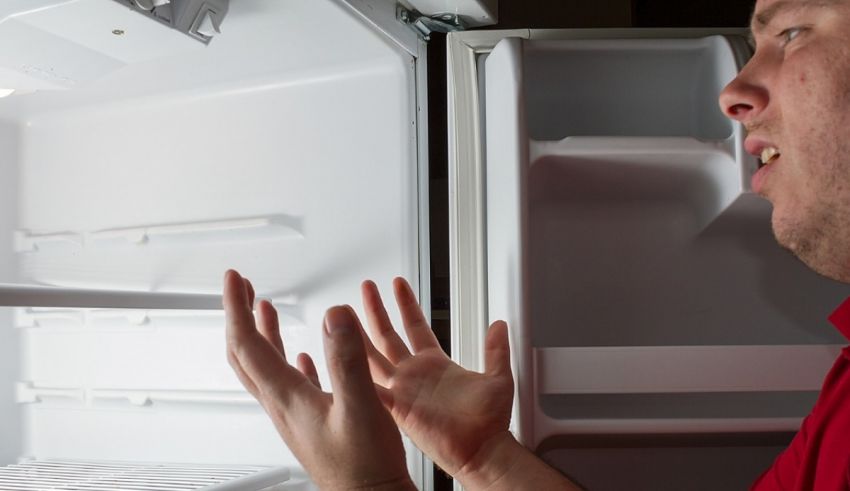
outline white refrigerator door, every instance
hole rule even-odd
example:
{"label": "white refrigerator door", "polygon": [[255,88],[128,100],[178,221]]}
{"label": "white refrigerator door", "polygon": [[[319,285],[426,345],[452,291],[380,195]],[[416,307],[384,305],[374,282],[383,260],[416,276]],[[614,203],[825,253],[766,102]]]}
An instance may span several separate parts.
{"label": "white refrigerator door", "polygon": [[[289,467],[296,477],[299,467],[258,405],[244,391],[225,361],[220,279],[227,268],[238,269],[279,308],[289,360],[302,350],[322,361],[321,326],[325,308],[346,302],[360,309],[359,284],[371,277],[387,295],[392,277],[405,276],[429,306],[426,108],[421,38],[395,18],[395,5],[380,1],[382,19],[392,18],[405,43],[386,36],[349,4],[330,0],[233,0],[220,32],[207,46],[110,0],[28,0],[3,2],[0,13],[0,87],[16,90],[0,103],[0,281],[19,286],[0,287],[0,309],[0,465],[22,460],[33,466],[45,459]],[[415,480],[428,487],[421,455],[411,446],[407,453]]]}
{"label": "white refrigerator door", "polygon": [[844,343],[825,318],[848,293],[847,288],[819,277],[777,247],[770,233],[770,206],[752,194],[748,183],[756,162],[743,151],[744,128],[722,116],[716,97],[747,59],[749,49],[740,33],[695,31],[524,31],[451,34],[450,38],[450,141],[452,237],[454,322],[453,355],[466,366],[479,367],[485,327],[497,318],[509,321],[517,389],[513,428],[523,443],[590,490],[744,489],[769,465],[811,408],[823,378]]}

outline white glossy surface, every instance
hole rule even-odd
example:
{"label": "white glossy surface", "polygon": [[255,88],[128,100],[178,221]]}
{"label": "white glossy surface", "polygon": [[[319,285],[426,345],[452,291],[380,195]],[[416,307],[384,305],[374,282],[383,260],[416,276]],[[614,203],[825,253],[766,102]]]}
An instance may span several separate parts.
{"label": "white glossy surface", "polygon": [[[303,350],[315,357],[326,383],[319,327],[326,307],[347,302],[359,309],[359,283],[372,277],[386,295],[392,276],[405,276],[417,288],[419,268],[416,105],[413,59],[363,24],[348,9],[332,1],[241,0],[233,3],[220,35],[205,49],[139,61],[130,57],[126,66],[71,90],[12,96],[0,101],[0,266],[0,283],[33,283],[72,288],[203,294],[217,302],[224,270],[234,267],[253,280],[259,296],[273,299],[284,309],[283,334],[290,359]],[[184,323],[179,315],[153,313],[141,311],[115,316],[106,311],[22,311],[15,321],[9,309],[0,309],[0,381],[3,385],[0,401],[0,458],[5,464],[20,456],[247,464],[296,465],[260,407],[238,403],[244,393],[225,360],[222,317],[202,315]],[[29,384],[37,401],[13,405],[15,380]],[[38,390],[58,390],[61,397],[38,397]]]}
{"label": "white glossy surface", "polygon": [[[22,430],[21,413],[14,400],[15,381],[20,378],[20,331],[11,328],[14,321],[11,309],[0,308],[0,433],[3,437],[2,441],[8,443],[0,444],[0,465],[12,462],[19,457]],[[0,120],[0,198],[0,278],[6,281],[16,280],[17,265],[13,248],[13,234],[17,221],[17,187],[19,144],[19,126]]]}
{"label": "white glossy surface", "polygon": [[41,9],[29,4],[7,5],[0,13],[0,44],[11,47],[0,51],[0,86],[26,91],[66,89],[85,84],[130,64],[165,57],[202,51],[203,45],[180,33],[145,17],[114,1],[106,2],[98,0],[75,0],[62,2],[41,2]]}

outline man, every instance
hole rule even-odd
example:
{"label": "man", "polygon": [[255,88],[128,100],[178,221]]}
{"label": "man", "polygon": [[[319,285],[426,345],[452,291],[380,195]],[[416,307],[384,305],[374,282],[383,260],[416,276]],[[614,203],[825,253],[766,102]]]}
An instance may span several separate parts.
{"label": "man", "polygon": [[[414,489],[406,469],[398,427],[424,452],[468,489],[505,490],[580,489],[521,446],[507,430],[513,392],[506,324],[498,321],[491,325],[485,343],[485,372],[481,374],[459,368],[441,351],[407,283],[397,278],[392,287],[413,352],[402,342],[391,325],[375,285],[366,281],[361,287],[371,341],[350,307],[334,307],[326,314],[324,336],[333,396],[321,391],[312,359],[302,353],[296,361],[297,370],[286,361],[273,307],[260,301],[253,316],[253,290],[249,282],[231,271],[225,276],[225,306],[227,313],[228,358],[245,386],[262,404],[291,450],[322,489]],[[753,178],[753,189],[773,202],[772,224],[777,240],[818,273],[850,283],[850,97],[850,0],[758,0],[751,25],[757,48],[753,58],[720,97],[724,113],[748,126],[747,151],[761,156],[766,163]],[[786,452],[752,485],[754,490],[850,490],[850,351],[846,348],[826,380],[819,401]],[[850,336],[850,302],[831,316],[839,329]]]}
{"label": "man", "polygon": [[[756,47],[755,55],[720,97],[721,106],[728,116],[742,122],[748,128],[747,151],[760,156],[765,164],[752,179],[753,189],[773,203],[772,226],[777,240],[817,273],[841,281],[850,283],[850,123],[850,0],[758,0],[751,25]],[[826,379],[817,403],[789,447],[753,486],[754,490],[850,490],[850,351],[846,347]],[[850,337],[850,302],[846,302],[829,318],[844,335]]]}

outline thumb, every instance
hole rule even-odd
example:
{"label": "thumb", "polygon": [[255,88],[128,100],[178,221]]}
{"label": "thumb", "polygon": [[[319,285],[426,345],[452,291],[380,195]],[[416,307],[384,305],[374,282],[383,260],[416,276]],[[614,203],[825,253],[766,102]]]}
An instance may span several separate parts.
{"label": "thumb", "polygon": [[510,362],[510,353],[508,337],[508,325],[503,321],[495,321],[490,327],[486,335],[485,342],[485,374],[490,375],[510,375],[511,371]]}
{"label": "thumb", "polygon": [[353,311],[348,306],[337,306],[328,310],[325,317],[324,334],[324,346],[334,398],[348,408],[363,407],[370,407],[381,404],[379,400],[370,374],[364,342],[358,327],[359,321]]}

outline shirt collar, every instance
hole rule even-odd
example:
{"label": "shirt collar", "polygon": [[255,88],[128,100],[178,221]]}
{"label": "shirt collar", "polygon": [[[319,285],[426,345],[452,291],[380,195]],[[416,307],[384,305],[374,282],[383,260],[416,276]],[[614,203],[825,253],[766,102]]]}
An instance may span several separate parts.
{"label": "shirt collar", "polygon": [[850,339],[850,298],[848,298],[829,316],[829,320],[846,338]]}

